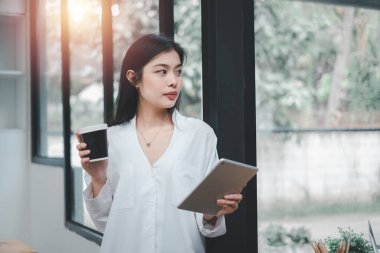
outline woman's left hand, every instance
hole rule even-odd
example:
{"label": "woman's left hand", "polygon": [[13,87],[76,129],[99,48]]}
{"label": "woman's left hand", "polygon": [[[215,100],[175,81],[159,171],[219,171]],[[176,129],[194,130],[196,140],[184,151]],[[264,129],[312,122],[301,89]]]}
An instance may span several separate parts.
{"label": "woman's left hand", "polygon": [[242,194],[238,193],[240,194],[233,194],[225,195],[223,199],[219,199],[217,200],[217,204],[222,207],[215,216],[219,217],[223,215],[230,214],[237,210],[238,208],[238,206],[243,197],[242,198]]}
{"label": "woman's left hand", "polygon": [[232,213],[238,209],[238,206],[241,201],[243,197],[242,194],[238,193],[240,194],[231,194],[225,195],[223,199],[218,199],[217,201],[217,205],[221,206],[221,208],[216,215],[216,216],[206,214],[205,213],[203,217],[205,221],[211,221],[218,217],[228,214]]}

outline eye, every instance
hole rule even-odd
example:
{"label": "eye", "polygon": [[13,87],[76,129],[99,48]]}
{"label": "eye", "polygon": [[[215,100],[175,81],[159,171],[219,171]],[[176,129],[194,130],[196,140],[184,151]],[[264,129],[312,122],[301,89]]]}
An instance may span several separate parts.
{"label": "eye", "polygon": [[182,72],[182,69],[178,69],[176,72],[177,76],[181,76]]}
{"label": "eye", "polygon": [[164,70],[159,70],[155,72],[158,73],[162,75],[166,75],[167,73],[167,71],[163,69]]}

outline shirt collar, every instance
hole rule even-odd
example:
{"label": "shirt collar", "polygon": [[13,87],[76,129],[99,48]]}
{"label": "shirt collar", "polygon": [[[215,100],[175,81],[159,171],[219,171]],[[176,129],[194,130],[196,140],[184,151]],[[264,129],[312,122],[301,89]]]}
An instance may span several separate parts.
{"label": "shirt collar", "polygon": [[[177,109],[175,109],[172,114],[172,121],[175,127],[178,127],[178,121],[181,116],[181,115]],[[136,114],[130,121],[133,127],[136,127]]]}

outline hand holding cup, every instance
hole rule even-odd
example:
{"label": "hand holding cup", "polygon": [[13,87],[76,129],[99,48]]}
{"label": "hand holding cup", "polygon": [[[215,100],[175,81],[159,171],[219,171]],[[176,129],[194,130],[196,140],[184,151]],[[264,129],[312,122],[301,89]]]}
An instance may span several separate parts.
{"label": "hand holding cup", "polygon": [[92,178],[93,192],[95,197],[105,183],[107,178],[106,173],[106,169],[108,164],[107,135],[106,136],[107,125],[104,124],[93,127],[93,126],[85,128],[75,131],[78,141],[79,142],[76,147],[79,152],[79,155],[81,160],[81,164],[84,169]]}

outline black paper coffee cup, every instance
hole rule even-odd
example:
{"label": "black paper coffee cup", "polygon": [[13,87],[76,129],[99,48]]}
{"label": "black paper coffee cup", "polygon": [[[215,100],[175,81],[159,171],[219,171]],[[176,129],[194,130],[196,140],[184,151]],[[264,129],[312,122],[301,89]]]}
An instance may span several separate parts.
{"label": "black paper coffee cup", "polygon": [[87,144],[86,149],[89,149],[91,152],[88,157],[90,158],[89,162],[93,162],[108,159],[108,151],[107,132],[107,128],[108,128],[107,124],[99,124],[101,125],[96,125],[85,127],[81,129],[79,129],[79,134],[80,134],[83,141],[83,142]]}

